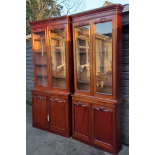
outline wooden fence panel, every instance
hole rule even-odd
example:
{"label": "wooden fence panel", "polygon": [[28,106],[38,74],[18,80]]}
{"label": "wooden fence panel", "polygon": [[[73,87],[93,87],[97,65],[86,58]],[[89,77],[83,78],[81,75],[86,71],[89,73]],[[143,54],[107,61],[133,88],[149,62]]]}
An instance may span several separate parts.
{"label": "wooden fence panel", "polygon": [[122,49],[122,57],[127,56],[129,56],[129,49]]}
{"label": "wooden fence panel", "polygon": [[[129,25],[127,25],[122,27],[122,95],[123,99],[122,108],[122,142],[125,144],[129,144]],[[122,23],[129,23],[129,13],[126,13],[122,15]]]}
{"label": "wooden fence panel", "polygon": [[31,104],[32,104],[32,100],[31,91],[34,87],[33,73],[33,69],[32,54],[32,49],[31,42],[32,41],[26,43],[26,103]]}

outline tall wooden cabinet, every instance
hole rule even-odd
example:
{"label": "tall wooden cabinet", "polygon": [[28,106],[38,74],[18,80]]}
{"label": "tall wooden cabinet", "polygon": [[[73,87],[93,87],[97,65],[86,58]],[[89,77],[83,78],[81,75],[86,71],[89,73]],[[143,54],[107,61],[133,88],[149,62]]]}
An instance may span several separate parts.
{"label": "tall wooden cabinet", "polygon": [[32,101],[33,123],[33,127],[35,127],[51,132],[67,137],[71,137],[71,95],[74,91],[73,76],[73,69],[72,50],[71,27],[70,16],[61,16],[63,17],[58,17],[42,20],[30,22],[31,28],[32,47],[33,63],[34,87],[32,91]]}
{"label": "tall wooden cabinet", "polygon": [[74,65],[74,82],[75,92],[72,96],[72,138],[80,141],[103,150],[116,155],[122,148],[122,143],[121,120],[122,84],[122,11],[124,6],[116,4],[116,5],[107,6],[92,10],[72,15],[71,16],[72,20],[73,36]]}

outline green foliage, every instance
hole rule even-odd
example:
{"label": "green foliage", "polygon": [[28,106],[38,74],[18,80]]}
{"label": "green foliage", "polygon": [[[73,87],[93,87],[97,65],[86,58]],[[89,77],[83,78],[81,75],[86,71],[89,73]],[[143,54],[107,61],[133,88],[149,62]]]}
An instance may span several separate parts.
{"label": "green foliage", "polygon": [[52,17],[56,17],[61,15],[61,11],[63,8],[63,6],[59,4],[57,4],[57,0],[27,0],[26,3],[26,35],[31,33],[31,29],[29,23],[31,21],[39,20],[48,18]]}

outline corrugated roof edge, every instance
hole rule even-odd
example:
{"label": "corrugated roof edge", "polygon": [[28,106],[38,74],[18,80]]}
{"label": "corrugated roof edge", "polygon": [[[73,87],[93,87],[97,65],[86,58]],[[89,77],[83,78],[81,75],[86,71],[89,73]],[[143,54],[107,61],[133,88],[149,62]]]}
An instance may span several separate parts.
{"label": "corrugated roof edge", "polygon": [[127,12],[129,12],[129,4],[125,4],[124,7],[124,8],[122,12],[122,13]]}

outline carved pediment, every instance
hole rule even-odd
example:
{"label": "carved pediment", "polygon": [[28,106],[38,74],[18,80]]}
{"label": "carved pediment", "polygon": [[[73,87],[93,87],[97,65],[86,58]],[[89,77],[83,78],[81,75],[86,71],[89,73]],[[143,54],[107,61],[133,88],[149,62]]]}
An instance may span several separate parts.
{"label": "carved pediment", "polygon": [[57,30],[64,29],[66,27],[64,26],[55,26],[49,29],[52,30]]}
{"label": "carved pediment", "polygon": [[89,25],[89,22],[82,22],[76,25],[74,25],[75,29],[77,27],[81,27],[84,26]]}
{"label": "carved pediment", "polygon": [[112,18],[107,18],[109,19],[105,18],[102,18],[96,21],[94,21],[94,24],[101,23],[105,22],[112,21]]}

